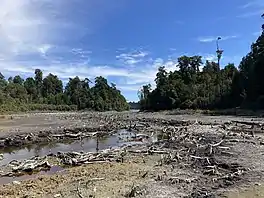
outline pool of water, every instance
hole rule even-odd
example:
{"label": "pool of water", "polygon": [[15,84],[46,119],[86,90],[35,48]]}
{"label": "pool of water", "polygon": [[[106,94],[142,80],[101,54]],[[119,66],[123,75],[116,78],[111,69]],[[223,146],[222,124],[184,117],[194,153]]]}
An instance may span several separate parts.
{"label": "pool of water", "polygon": [[67,171],[66,170],[59,166],[53,166],[47,171],[41,171],[37,173],[27,174],[21,176],[15,177],[0,177],[0,185],[7,184],[16,181],[22,181],[31,179],[35,179],[42,175],[52,175],[56,173],[59,174],[63,174]]}
{"label": "pool of water", "polygon": [[74,151],[78,152],[82,151],[87,152],[95,152],[97,149],[100,150],[117,147],[120,147],[126,145],[141,144],[145,142],[139,141],[135,141],[136,133],[125,130],[118,130],[117,133],[108,137],[101,138],[97,140],[96,138],[89,138],[85,139],[61,143],[48,143],[44,144],[32,145],[19,149],[15,148],[9,148],[1,150],[0,151],[2,154],[2,160],[0,160],[0,166],[6,165],[13,160],[20,160],[29,159],[35,156],[41,156],[39,157],[45,156],[52,153],[55,154],[58,152],[67,152]]}
{"label": "pool of water", "polygon": [[[119,130],[113,135],[107,137],[96,139],[98,138],[86,138],[88,139],[70,141],[62,143],[52,143],[40,144],[32,145],[21,148],[7,148],[0,151],[2,155],[0,162],[0,166],[6,165],[11,161],[16,160],[20,161],[21,160],[29,159],[36,156],[41,156],[39,157],[45,156],[49,154],[55,154],[58,152],[69,152],[74,151],[79,152],[83,151],[84,152],[93,152],[106,149],[111,148],[121,147],[126,145],[143,144],[152,140],[148,139],[144,139],[139,141],[135,141],[138,139],[135,132],[124,130]],[[7,184],[16,181],[16,182],[30,179],[34,179],[42,175],[63,174],[66,170],[59,166],[53,166],[47,171],[43,171],[36,173],[28,174],[16,177],[0,177],[0,185]]]}

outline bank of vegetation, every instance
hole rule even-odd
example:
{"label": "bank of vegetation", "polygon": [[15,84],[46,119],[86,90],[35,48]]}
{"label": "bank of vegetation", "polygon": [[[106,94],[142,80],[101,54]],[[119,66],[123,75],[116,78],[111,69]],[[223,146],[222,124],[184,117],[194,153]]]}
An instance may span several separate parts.
{"label": "bank of vegetation", "polygon": [[221,69],[218,63],[210,61],[202,62],[202,56],[183,56],[178,58],[178,63],[175,68],[175,71],[167,72],[164,67],[160,67],[156,75],[155,84],[156,82],[156,88],[152,90],[150,84],[144,85],[139,93],[141,110],[167,110],[180,108],[183,109],[224,109],[237,108],[237,107],[256,110],[257,109],[264,109],[264,80],[263,76],[264,72],[264,30],[258,38],[251,46],[251,50],[241,61],[237,68],[232,62],[228,64]]}
{"label": "bank of vegetation", "polygon": [[101,76],[95,78],[94,86],[90,87],[90,80],[86,78],[87,79],[82,80],[77,76],[74,78],[70,78],[65,87],[63,87],[63,82],[56,75],[50,74],[44,78],[42,70],[36,69],[35,72],[35,76],[24,79],[19,76],[9,77],[7,81],[4,76],[0,73],[0,112],[34,111],[35,110],[45,111],[54,110],[58,111],[81,110],[89,110],[104,111],[113,110],[120,111],[129,109],[129,105],[127,103],[125,98],[117,88],[115,84],[109,85],[106,79]]}

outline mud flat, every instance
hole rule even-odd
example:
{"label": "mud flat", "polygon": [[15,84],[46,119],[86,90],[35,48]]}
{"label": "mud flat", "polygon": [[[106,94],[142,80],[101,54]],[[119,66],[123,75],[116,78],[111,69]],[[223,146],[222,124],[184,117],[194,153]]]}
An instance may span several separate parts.
{"label": "mud flat", "polygon": [[1,157],[0,164],[0,197],[187,197],[253,197],[262,192],[264,169],[264,119],[251,117],[221,116],[207,116],[199,114],[177,114],[173,112],[151,113],[124,112],[120,113],[116,112],[99,113],[95,112],[86,112],[84,113],[48,113],[24,114],[8,116],[0,120]]}

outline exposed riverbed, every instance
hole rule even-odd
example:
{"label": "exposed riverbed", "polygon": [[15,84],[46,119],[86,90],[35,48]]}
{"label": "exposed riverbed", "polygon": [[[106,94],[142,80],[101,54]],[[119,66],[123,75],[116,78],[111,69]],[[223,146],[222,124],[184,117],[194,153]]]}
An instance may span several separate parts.
{"label": "exposed riverbed", "polygon": [[[0,197],[80,197],[78,193],[85,198],[93,194],[97,197],[103,197],[111,195],[110,197],[124,197],[126,193],[131,191],[133,185],[136,184],[137,197],[201,197],[207,194],[214,196],[226,195],[225,191],[231,192],[235,189],[264,182],[264,157],[263,118],[227,116],[205,116],[200,114],[182,115],[174,112],[150,113],[124,112],[125,113],[110,112],[104,113],[89,112],[85,113],[56,113],[13,115],[0,120],[0,152],[2,156],[0,163],[2,175],[12,175],[0,178]],[[41,164],[38,172],[32,169],[34,163]],[[97,180],[86,186],[84,182],[88,181]],[[23,168],[27,171],[27,175],[23,173]],[[95,194],[93,188],[97,189]]]}

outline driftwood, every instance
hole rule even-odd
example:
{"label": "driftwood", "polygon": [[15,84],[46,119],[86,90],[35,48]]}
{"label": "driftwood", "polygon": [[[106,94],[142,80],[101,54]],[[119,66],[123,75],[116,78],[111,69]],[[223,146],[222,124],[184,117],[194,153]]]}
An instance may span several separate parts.
{"label": "driftwood", "polygon": [[241,176],[244,172],[243,170],[238,170],[238,171],[231,173],[228,174],[221,177],[215,178],[213,178],[214,183],[215,182],[219,180],[226,179],[231,180],[235,177],[237,177]]}
{"label": "driftwood", "polygon": [[83,198],[85,197],[81,194],[80,187],[80,183],[79,181],[77,188],[77,193],[79,197],[79,198]]}
{"label": "driftwood", "polygon": [[56,156],[60,159],[62,164],[68,165],[75,166],[83,164],[87,164],[104,163],[108,163],[112,161],[115,161],[121,157],[121,158],[124,157],[121,150],[106,150],[104,151],[98,152],[92,153],[94,152],[82,153],[75,152],[61,153],[59,152]]}
{"label": "driftwood", "polygon": [[169,154],[169,152],[168,151],[158,150],[127,150],[127,152],[132,153],[147,154],[155,154],[153,153],[158,154]]}
{"label": "driftwood", "polygon": [[9,172],[4,173],[0,174],[0,177],[8,177],[19,176],[23,175],[27,173],[38,172],[44,170],[48,170],[52,167],[51,166],[44,156],[44,158],[42,158],[36,157],[29,160],[18,161],[16,160],[11,161],[7,166],[9,166],[12,170]]}
{"label": "driftwood", "polygon": [[211,162],[210,162],[208,157],[202,157],[190,155],[191,158],[198,160],[204,160],[209,164],[207,165],[211,165]]}
{"label": "driftwood", "polygon": [[76,138],[84,135],[82,134],[84,133],[80,132],[76,134],[71,133],[67,133],[66,132],[65,137],[73,138]]}
{"label": "driftwood", "polygon": [[12,168],[13,172],[20,172],[18,171],[30,172],[39,168],[43,169],[41,168],[47,169],[51,168],[51,166],[47,160],[43,159],[34,159],[36,160],[32,159],[34,160],[27,160],[20,162],[20,164],[16,166],[16,165],[9,164],[13,167]]}
{"label": "driftwood", "polygon": [[250,121],[238,121],[232,120],[231,123],[239,124],[246,125],[254,126],[254,125],[259,127],[263,126],[263,123]]}
{"label": "driftwood", "polygon": [[197,180],[197,178],[188,178],[190,179],[179,177],[170,177],[168,180],[172,183],[170,184],[181,183],[185,183],[189,184]]}

